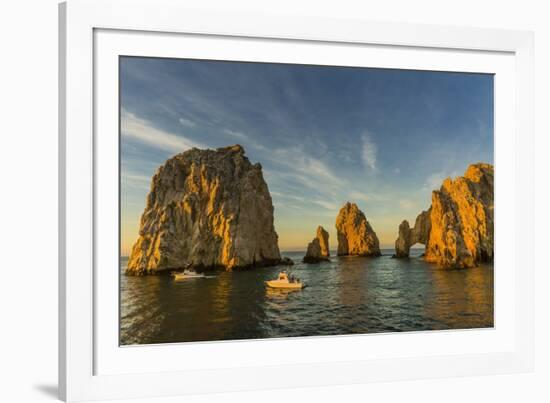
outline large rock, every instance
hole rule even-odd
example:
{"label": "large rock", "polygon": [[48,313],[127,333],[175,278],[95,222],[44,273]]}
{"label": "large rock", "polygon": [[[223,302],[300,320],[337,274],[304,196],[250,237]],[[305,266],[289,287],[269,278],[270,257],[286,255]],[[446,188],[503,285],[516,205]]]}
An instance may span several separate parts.
{"label": "large rock", "polygon": [[403,222],[399,228],[399,237],[396,242],[396,257],[408,256],[410,246],[418,242],[426,245],[425,260],[431,262],[436,263],[445,268],[464,268],[476,266],[480,262],[488,262],[493,260],[494,254],[494,169],[492,165],[483,163],[469,165],[463,177],[458,177],[453,180],[448,178],[444,181],[440,189],[432,192],[432,204],[429,210],[421,214],[417,220],[413,229],[407,229],[408,223]]}
{"label": "large rock", "polygon": [[274,227],[273,204],[260,164],[251,164],[240,144],[215,150],[201,150],[194,148],[167,160],[154,174],[141,221],[138,238],[129,257],[127,273],[135,275],[154,273],[164,270],[186,267],[222,268],[229,269],[240,267],[273,265],[281,262],[278,240]]}
{"label": "large rock", "polygon": [[378,237],[367,220],[363,212],[359,209],[355,203],[347,202],[340,210],[336,220],[336,226],[338,241],[338,255],[377,256],[381,256]]}
{"label": "large rock", "polygon": [[318,226],[315,238],[308,245],[306,254],[302,261],[309,263],[317,263],[323,261],[328,261],[330,256],[328,240],[329,236],[328,232],[321,226]]}

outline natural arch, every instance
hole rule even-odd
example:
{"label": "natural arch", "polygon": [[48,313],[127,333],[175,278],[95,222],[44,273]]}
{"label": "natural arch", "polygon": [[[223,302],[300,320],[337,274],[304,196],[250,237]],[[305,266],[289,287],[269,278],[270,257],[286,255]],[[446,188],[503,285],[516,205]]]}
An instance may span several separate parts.
{"label": "natural arch", "polygon": [[410,250],[411,246],[418,243],[420,244],[427,245],[431,227],[430,217],[431,209],[422,212],[416,219],[414,228],[410,228],[408,221],[404,220],[399,227],[399,236],[395,243],[395,247],[396,251],[395,256],[399,258],[409,257]]}

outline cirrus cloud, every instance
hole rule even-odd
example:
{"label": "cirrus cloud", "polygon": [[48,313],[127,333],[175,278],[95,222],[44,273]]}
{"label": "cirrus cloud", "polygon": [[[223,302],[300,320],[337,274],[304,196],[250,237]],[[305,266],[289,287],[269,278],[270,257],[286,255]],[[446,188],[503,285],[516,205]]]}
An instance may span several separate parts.
{"label": "cirrus cloud", "polygon": [[156,128],[152,123],[145,119],[139,117],[123,108],[121,111],[121,136],[133,139],[152,147],[165,151],[178,153],[194,147],[199,148],[206,148],[205,146],[181,135],[169,132]]}
{"label": "cirrus cloud", "polygon": [[376,170],[377,156],[377,145],[373,142],[369,133],[364,133],[361,138],[362,140],[362,145],[361,156],[364,167],[372,170]]}

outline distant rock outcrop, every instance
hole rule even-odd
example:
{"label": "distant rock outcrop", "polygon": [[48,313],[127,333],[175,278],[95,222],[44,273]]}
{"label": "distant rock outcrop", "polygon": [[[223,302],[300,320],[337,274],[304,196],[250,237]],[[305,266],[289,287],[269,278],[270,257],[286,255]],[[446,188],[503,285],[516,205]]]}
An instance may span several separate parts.
{"label": "distant rock outcrop", "polygon": [[322,226],[318,226],[315,238],[308,245],[306,254],[303,260],[306,263],[317,263],[323,261],[328,261],[330,256],[328,238],[329,240],[329,234]]}
{"label": "distant rock outcrop", "polygon": [[277,234],[274,229],[273,204],[260,164],[251,164],[240,144],[215,150],[201,150],[194,148],[170,158],[157,171],[153,177],[145,208],[141,218],[139,237],[134,245],[128,263],[127,274],[140,275],[184,267],[218,267],[229,269],[240,267],[271,265],[290,262],[281,260]]}
{"label": "distant rock outcrop", "polygon": [[407,220],[404,220],[399,227],[399,236],[395,243],[396,252],[395,257],[401,258],[409,256],[410,247],[417,243],[426,244],[429,236],[431,225],[430,217],[431,209],[427,211],[424,211],[417,216],[414,227],[410,228]]}
{"label": "distant rock outcrop", "polygon": [[408,224],[405,220],[399,227],[399,237],[396,242],[396,257],[403,257],[408,256],[410,246],[418,242],[426,245],[425,261],[436,263],[445,268],[464,268],[476,266],[480,262],[492,261],[494,256],[494,169],[492,165],[483,163],[469,165],[463,177],[458,177],[453,180],[448,178],[444,181],[440,189],[432,192],[432,204],[429,210],[419,215],[413,229],[408,228]]}
{"label": "distant rock outcrop", "polygon": [[398,233],[398,238],[395,243],[395,253],[393,257],[401,258],[408,257],[409,255],[410,248],[415,242],[412,241],[412,234],[413,230],[411,229],[408,220],[403,220],[399,226]]}
{"label": "distant rock outcrop", "polygon": [[338,255],[377,256],[381,256],[378,237],[367,220],[363,212],[359,209],[355,203],[347,202],[340,210],[336,220],[336,226],[338,241]]}

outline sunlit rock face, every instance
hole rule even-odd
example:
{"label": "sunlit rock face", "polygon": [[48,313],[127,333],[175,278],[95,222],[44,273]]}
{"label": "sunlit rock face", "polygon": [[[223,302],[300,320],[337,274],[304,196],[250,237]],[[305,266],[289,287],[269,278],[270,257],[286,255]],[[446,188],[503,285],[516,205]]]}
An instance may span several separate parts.
{"label": "sunlit rock face", "polygon": [[459,177],[454,180],[449,178],[444,181],[440,190],[432,193],[431,231],[425,257],[427,261],[435,262],[443,266],[461,268],[475,266],[478,261],[492,261],[494,252],[494,170],[492,165],[479,163],[468,167],[463,177]]}
{"label": "sunlit rock face", "polygon": [[240,144],[213,150],[192,149],[167,160],[152,177],[151,187],[141,219],[138,239],[133,247],[128,263],[127,274],[139,275],[154,273],[164,270],[186,267],[222,268],[229,269],[241,267],[274,265],[281,261],[277,234],[274,229],[273,204],[260,164],[251,164]]}
{"label": "sunlit rock face", "polygon": [[330,256],[329,249],[329,234],[322,226],[318,226],[315,238],[308,245],[306,254],[302,261],[309,263],[315,263],[323,261],[329,261],[328,257]]}
{"label": "sunlit rock face", "polygon": [[[410,246],[417,242],[426,244],[425,261],[436,263],[445,268],[461,268],[474,267],[480,262],[492,261],[494,256],[494,169],[492,165],[483,163],[469,165],[463,177],[458,177],[453,180],[449,178],[444,181],[440,189],[432,192],[432,204],[430,210],[421,214],[417,220],[414,229],[407,229],[408,223],[403,222],[399,228],[399,237],[396,242],[396,256],[401,257],[408,256]],[[418,221],[423,214],[428,215]],[[428,228],[427,237],[423,237]]]}
{"label": "sunlit rock face", "polygon": [[395,250],[396,248],[395,258],[409,257],[410,247],[417,243],[426,244],[428,240],[431,227],[431,222],[430,218],[431,210],[424,211],[417,216],[414,227],[410,228],[408,221],[404,220],[399,227],[399,236],[395,243]]}
{"label": "sunlit rock face", "polygon": [[355,203],[347,202],[340,210],[336,220],[336,226],[338,241],[338,249],[337,254],[340,256],[345,255],[368,256],[380,256],[379,240],[376,234],[366,218],[363,212],[359,209]]}

